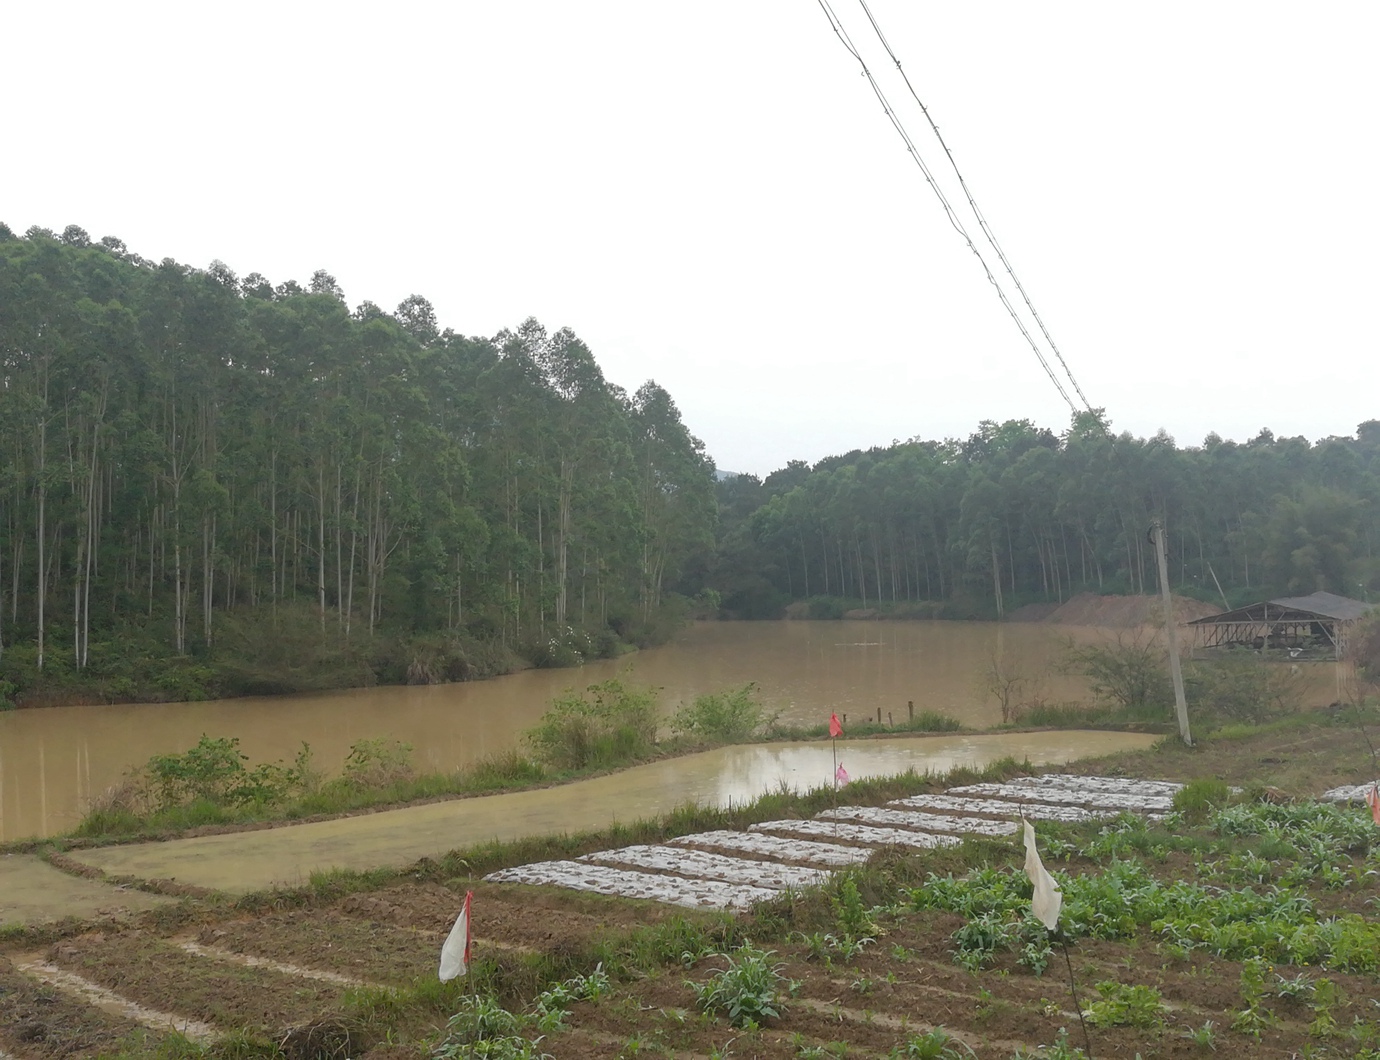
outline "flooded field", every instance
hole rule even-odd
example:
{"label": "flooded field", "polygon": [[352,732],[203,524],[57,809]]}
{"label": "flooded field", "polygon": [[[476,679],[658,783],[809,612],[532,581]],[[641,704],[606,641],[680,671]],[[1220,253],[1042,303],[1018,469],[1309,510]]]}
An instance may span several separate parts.
{"label": "flooded field", "polygon": [[[303,696],[251,698],[202,703],[55,708],[0,714],[0,841],[66,831],[76,824],[90,800],[154,754],[185,750],[203,735],[237,737],[252,762],[291,759],[304,741],[310,744],[318,768],[335,771],[354,742],[383,736],[412,744],[420,770],[446,771],[513,747],[559,693],[620,674],[635,682],[657,686],[667,713],[700,694],[756,683],[765,701],[791,723],[820,723],[833,711],[856,718],[904,719],[908,708],[943,712],[974,728],[999,722],[998,704],[985,690],[984,673],[995,659],[1004,671],[1037,680],[1041,696],[1052,702],[1083,699],[1087,693],[1082,680],[1057,673],[1056,664],[1069,637],[1081,641],[1107,636],[1105,631],[1079,627],[1015,624],[936,622],[759,622],[697,624],[668,646],[576,669],[530,671],[488,681],[453,685],[359,689]],[[1337,697],[1338,668],[1327,663],[1310,666],[1310,700],[1322,705]]]}

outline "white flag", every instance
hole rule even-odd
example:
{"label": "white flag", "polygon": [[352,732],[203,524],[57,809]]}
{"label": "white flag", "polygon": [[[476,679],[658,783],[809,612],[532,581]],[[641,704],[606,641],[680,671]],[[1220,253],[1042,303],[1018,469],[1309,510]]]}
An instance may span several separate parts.
{"label": "white flag", "polygon": [[439,979],[444,982],[466,974],[470,960],[471,939],[470,918],[472,891],[467,891],[461,911],[442,948],[439,971]]}
{"label": "white flag", "polygon": [[1027,819],[1024,823],[1024,843],[1026,850],[1025,870],[1033,885],[1032,911],[1048,930],[1054,930],[1057,924],[1062,902],[1062,895],[1058,885],[1044,867],[1037,850],[1033,827]]}

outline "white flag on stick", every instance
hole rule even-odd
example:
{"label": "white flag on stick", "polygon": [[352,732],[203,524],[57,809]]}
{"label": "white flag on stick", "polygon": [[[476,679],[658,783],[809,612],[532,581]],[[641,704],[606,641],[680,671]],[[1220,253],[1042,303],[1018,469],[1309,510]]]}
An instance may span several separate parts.
{"label": "white flag on stick", "polygon": [[461,911],[442,948],[439,971],[439,979],[444,982],[466,974],[470,960],[471,940],[470,915],[473,891],[467,891]]}
{"label": "white flag on stick", "polygon": [[1058,885],[1044,867],[1037,850],[1034,831],[1029,821],[1024,820],[1024,841],[1026,856],[1024,868],[1033,885],[1032,911],[1048,930],[1053,931],[1057,924],[1062,902],[1062,895]]}

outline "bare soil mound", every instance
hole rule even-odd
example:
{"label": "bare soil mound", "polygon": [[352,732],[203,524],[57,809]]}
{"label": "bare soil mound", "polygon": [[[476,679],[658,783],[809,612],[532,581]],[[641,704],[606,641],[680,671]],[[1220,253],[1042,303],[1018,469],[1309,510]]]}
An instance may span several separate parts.
{"label": "bare soil mound", "polygon": [[[1090,593],[1080,593],[1049,611],[1046,603],[1025,606],[1007,616],[1007,621],[1040,621],[1057,624],[1119,628],[1131,628],[1161,622],[1160,597],[1151,595],[1105,596]],[[1222,608],[1194,599],[1176,595],[1171,597],[1176,619],[1180,624],[1221,613]]]}
{"label": "bare soil mound", "polygon": [[1063,605],[1053,602],[1028,604],[1005,614],[1004,621],[1013,622],[1041,622],[1047,619]]}

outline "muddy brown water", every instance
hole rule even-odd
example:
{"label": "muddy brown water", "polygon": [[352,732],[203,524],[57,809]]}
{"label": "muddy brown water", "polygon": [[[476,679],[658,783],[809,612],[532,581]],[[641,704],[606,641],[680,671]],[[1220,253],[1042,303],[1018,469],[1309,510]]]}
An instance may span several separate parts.
{"label": "muddy brown water", "polygon": [[[203,735],[237,737],[251,762],[290,760],[304,740],[311,745],[315,765],[328,773],[338,771],[351,745],[362,739],[393,738],[412,745],[417,766],[427,772],[453,769],[520,745],[521,733],[536,722],[554,695],[623,673],[633,682],[656,686],[667,714],[700,694],[756,683],[765,701],[789,723],[821,724],[832,710],[857,719],[903,720],[912,701],[917,711],[941,711],[975,728],[999,722],[999,705],[984,689],[984,673],[995,656],[1005,671],[1032,677],[1048,702],[1086,699],[1084,682],[1052,671],[1068,637],[1082,641],[1107,636],[1106,631],[1050,625],[934,622],[761,622],[697,624],[666,646],[576,669],[530,671],[483,682],[434,686],[373,688],[286,697],[261,697],[199,703],[73,707],[0,713],[0,841],[65,832],[75,826],[92,800],[153,754],[186,750]],[[1316,664],[1319,704],[1336,698],[1332,666]]]}

